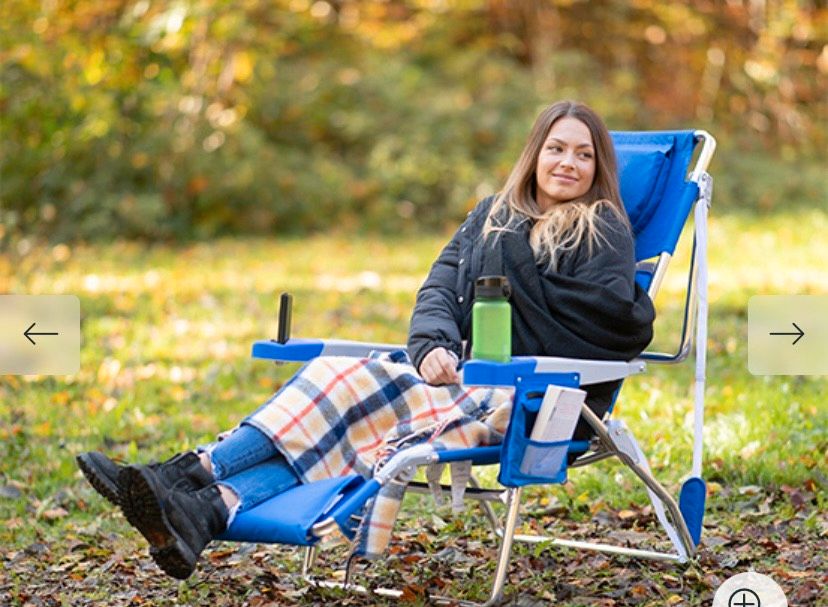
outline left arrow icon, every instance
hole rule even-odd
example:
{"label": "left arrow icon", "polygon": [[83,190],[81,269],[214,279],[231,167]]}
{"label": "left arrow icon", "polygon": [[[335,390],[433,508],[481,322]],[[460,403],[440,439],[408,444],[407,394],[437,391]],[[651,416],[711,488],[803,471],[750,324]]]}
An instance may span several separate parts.
{"label": "left arrow icon", "polygon": [[37,343],[32,339],[31,335],[60,335],[56,332],[32,332],[32,330],[35,326],[37,322],[33,322],[23,334],[34,346]]}

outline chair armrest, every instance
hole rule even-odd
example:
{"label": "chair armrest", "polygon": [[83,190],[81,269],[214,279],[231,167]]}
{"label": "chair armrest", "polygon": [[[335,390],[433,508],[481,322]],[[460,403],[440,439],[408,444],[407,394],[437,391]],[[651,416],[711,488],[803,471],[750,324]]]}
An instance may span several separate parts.
{"label": "chair armrest", "polygon": [[628,361],[614,361],[579,359],[555,357],[531,357],[520,356],[512,358],[511,362],[501,363],[479,360],[468,360],[463,366],[463,385],[497,385],[514,386],[516,376],[525,376],[534,373],[572,373],[577,374],[580,386],[622,379],[630,375],[643,373],[646,369],[646,363],[639,359]]}
{"label": "chair armrest", "polygon": [[311,339],[293,338],[284,343],[271,340],[260,340],[253,343],[251,357],[284,362],[305,362],[320,356],[343,356],[366,357],[373,351],[387,351],[404,350],[406,345],[375,343],[330,339]]}

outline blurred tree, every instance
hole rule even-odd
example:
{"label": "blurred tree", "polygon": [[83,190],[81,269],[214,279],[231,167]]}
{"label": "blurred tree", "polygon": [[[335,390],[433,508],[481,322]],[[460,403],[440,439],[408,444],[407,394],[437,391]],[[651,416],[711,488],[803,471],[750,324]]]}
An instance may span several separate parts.
{"label": "blurred tree", "polygon": [[205,237],[223,233],[297,232],[337,227],[395,231],[440,226],[460,216],[477,198],[495,191],[508,172],[539,106],[559,98],[579,98],[593,105],[614,128],[706,127],[718,135],[729,168],[719,179],[734,206],[767,210],[795,201],[824,204],[828,198],[820,162],[827,142],[828,12],[823,3],[789,0],[487,0],[100,0],[6,0],[0,21],[0,106],[3,147],[0,162],[0,247],[18,235],[33,234],[60,240],[121,236],[154,239]]}

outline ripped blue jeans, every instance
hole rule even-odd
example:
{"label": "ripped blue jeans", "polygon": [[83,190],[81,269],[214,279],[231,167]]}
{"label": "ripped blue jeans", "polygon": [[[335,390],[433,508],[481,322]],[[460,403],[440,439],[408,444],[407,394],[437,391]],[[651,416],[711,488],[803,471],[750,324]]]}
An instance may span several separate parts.
{"label": "ripped blue jeans", "polygon": [[206,450],[210,457],[216,482],[230,488],[238,497],[240,501],[237,512],[243,512],[284,491],[298,485],[301,481],[285,458],[276,448],[270,438],[252,425],[242,424],[225,439],[211,445]]}

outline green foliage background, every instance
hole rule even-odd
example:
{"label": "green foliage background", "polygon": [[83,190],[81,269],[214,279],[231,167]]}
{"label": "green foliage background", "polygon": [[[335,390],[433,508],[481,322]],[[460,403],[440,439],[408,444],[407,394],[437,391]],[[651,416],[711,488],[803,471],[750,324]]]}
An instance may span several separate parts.
{"label": "green foliage background", "polygon": [[577,98],[592,104],[614,128],[707,128],[721,145],[714,171],[720,191],[716,205],[761,212],[793,206],[824,206],[828,195],[819,154],[826,147],[827,12],[821,3],[769,0],[765,3],[735,2],[516,0],[247,0],[239,2],[220,0],[9,0],[3,3],[0,93],[2,132],[0,247],[24,236],[46,237],[54,242],[115,237],[176,240],[236,233],[300,233],[333,229],[401,232],[446,225],[503,182],[540,106],[560,98]]}

